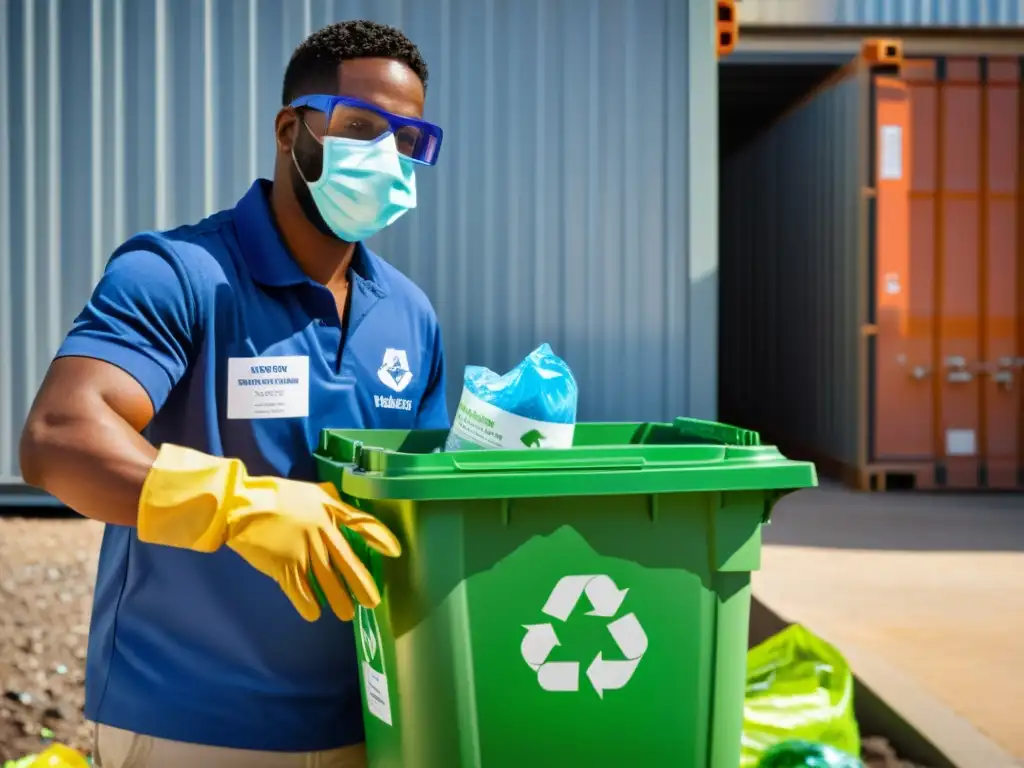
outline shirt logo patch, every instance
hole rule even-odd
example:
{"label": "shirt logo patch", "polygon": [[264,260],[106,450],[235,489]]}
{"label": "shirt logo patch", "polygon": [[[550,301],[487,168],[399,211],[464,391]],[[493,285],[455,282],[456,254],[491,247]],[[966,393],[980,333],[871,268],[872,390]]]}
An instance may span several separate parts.
{"label": "shirt logo patch", "polygon": [[388,395],[374,395],[374,403],[376,408],[380,408],[392,410],[412,411],[412,400]]}
{"label": "shirt logo patch", "polygon": [[396,392],[402,392],[412,381],[413,375],[409,368],[409,364],[406,351],[391,348],[387,348],[384,353],[382,363],[377,373],[379,380],[390,389]]}

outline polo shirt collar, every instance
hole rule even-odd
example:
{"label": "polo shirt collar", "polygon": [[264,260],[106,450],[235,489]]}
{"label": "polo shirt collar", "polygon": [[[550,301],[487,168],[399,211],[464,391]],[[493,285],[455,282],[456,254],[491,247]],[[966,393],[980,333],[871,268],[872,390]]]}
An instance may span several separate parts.
{"label": "polo shirt collar", "polygon": [[[234,213],[237,235],[242,254],[254,279],[263,285],[277,287],[293,286],[311,282],[292,257],[284,243],[274,222],[269,203],[271,182],[265,179],[257,179],[235,207]],[[382,297],[387,295],[388,286],[379,257],[362,243],[357,243],[349,276],[355,288]]]}

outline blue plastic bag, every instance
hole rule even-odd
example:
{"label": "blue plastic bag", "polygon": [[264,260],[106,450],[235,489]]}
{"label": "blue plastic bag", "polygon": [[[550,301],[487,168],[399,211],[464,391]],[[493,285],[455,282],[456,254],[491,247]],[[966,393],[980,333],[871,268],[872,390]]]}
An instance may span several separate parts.
{"label": "blue plastic bag", "polygon": [[445,447],[445,451],[490,449],[571,448],[576,418],[578,391],[576,382],[567,364],[545,342],[508,373],[501,375],[481,366],[467,366],[464,375],[464,388]]}

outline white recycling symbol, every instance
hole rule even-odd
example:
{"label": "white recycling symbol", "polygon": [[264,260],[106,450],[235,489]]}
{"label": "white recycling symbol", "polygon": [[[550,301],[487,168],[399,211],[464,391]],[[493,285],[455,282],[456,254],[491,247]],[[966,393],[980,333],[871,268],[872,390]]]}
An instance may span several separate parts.
{"label": "white recycling symbol", "polygon": [[[624,660],[606,660],[599,651],[586,670],[586,675],[599,697],[603,698],[604,691],[621,689],[629,682],[648,646],[648,638],[634,613],[628,613],[610,622],[606,627],[623,654]],[[620,590],[608,575],[574,575],[561,578],[555,586],[542,610],[546,614],[563,622],[567,620],[584,593],[593,608],[586,615],[610,618],[615,617],[629,589]],[[549,654],[560,642],[551,623],[524,625],[527,632],[521,643],[521,652],[526,663],[537,672],[539,685],[546,691],[574,692],[579,690],[581,664],[576,661],[548,661]]]}
{"label": "white recycling symbol", "polygon": [[365,659],[369,661],[373,661],[381,644],[380,631],[373,611],[357,605],[357,613],[359,634]]}

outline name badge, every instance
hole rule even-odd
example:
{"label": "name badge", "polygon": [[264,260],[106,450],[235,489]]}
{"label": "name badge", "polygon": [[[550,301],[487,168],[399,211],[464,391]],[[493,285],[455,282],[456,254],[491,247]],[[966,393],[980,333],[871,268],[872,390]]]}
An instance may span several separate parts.
{"label": "name badge", "polygon": [[309,360],[307,356],[275,356],[277,357],[228,358],[227,419],[245,419],[306,418],[309,413]]}

